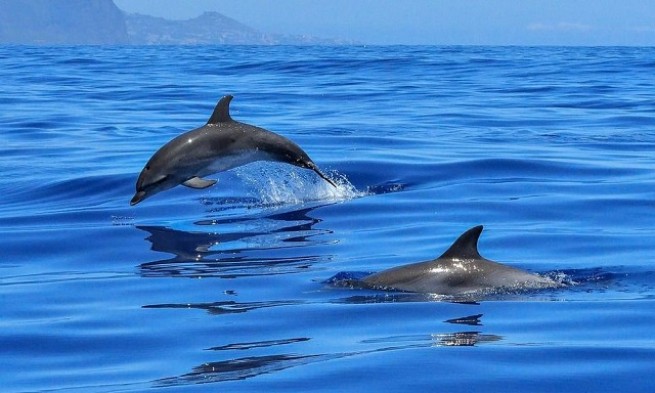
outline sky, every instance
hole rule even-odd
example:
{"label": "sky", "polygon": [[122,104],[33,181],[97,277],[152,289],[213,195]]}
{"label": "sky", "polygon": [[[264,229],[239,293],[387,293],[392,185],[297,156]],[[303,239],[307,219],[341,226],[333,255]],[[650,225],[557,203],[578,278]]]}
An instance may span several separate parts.
{"label": "sky", "polygon": [[636,45],[655,46],[655,0],[328,0],[187,0],[113,0],[118,7],[129,13],[138,13],[172,19],[190,19],[206,11],[217,11],[262,32],[314,36],[324,38],[344,39],[366,44],[491,45]]}

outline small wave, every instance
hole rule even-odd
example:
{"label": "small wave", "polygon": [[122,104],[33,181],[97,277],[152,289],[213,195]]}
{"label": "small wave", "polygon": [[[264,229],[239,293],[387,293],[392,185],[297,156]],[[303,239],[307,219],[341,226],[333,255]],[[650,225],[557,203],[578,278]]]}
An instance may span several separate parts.
{"label": "small wave", "polygon": [[403,191],[409,186],[409,184],[396,181],[390,181],[381,184],[377,184],[372,186],[367,186],[367,194],[382,194],[398,192]]}
{"label": "small wave", "polygon": [[361,280],[372,272],[340,272],[335,275],[324,281],[323,280],[323,284],[331,287],[352,289],[365,288],[362,284]]}
{"label": "small wave", "polygon": [[617,277],[616,273],[602,270],[598,268],[590,268],[588,269],[581,269],[559,270],[544,273],[543,276],[549,278],[564,287],[568,287],[587,284],[602,283],[611,281]]}

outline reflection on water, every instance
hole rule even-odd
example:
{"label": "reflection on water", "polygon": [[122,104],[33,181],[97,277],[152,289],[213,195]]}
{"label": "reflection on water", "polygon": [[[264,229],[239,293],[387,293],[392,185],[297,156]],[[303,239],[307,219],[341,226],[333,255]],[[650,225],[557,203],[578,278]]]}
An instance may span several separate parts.
{"label": "reflection on water", "polygon": [[240,380],[283,370],[292,367],[306,364],[322,360],[328,360],[319,355],[296,355],[283,354],[279,355],[274,355],[238,358],[224,361],[211,362],[194,367],[191,372],[175,377],[166,378],[155,381],[155,386],[174,386],[194,384],[201,384]]}
{"label": "reflection on water", "polygon": [[442,334],[436,334],[431,336],[434,341],[436,346],[473,346],[478,344],[494,342],[502,340],[502,337],[497,335],[483,334],[476,332],[456,332],[458,333]]}
{"label": "reflection on water", "polygon": [[[174,255],[170,258],[142,263],[139,266],[140,274],[145,277],[215,277],[230,278],[238,276],[267,275],[289,273],[305,268],[325,257],[318,254],[308,254],[307,247],[326,243],[328,241],[315,238],[319,235],[331,234],[330,230],[313,228],[322,221],[309,215],[317,206],[302,209],[275,213],[262,216],[233,218],[210,218],[194,222],[191,226],[193,230],[175,228],[167,226],[142,225],[136,227],[150,234],[145,240],[151,241],[151,250]],[[270,250],[280,250],[280,256],[271,256]],[[302,248],[301,255],[293,255],[293,250]]]}
{"label": "reflection on water", "polygon": [[396,344],[404,342],[411,343],[406,346],[397,346],[385,348],[382,350],[389,350],[428,347],[474,346],[478,344],[494,342],[502,340],[502,336],[481,333],[476,331],[463,331],[465,332],[445,333],[438,333],[422,336],[397,336],[366,340],[362,343],[373,344],[379,344],[383,343],[392,344]]}
{"label": "reflection on water", "polygon": [[480,318],[484,315],[480,314],[475,314],[477,315],[473,315],[457,318],[447,320],[444,322],[455,324],[461,324],[473,326],[480,326],[481,324]]}
{"label": "reflection on water", "polygon": [[[326,257],[321,252],[311,253],[312,246],[327,243],[319,236],[332,233],[316,227],[322,220],[312,217],[313,206],[298,210],[261,214],[255,217],[232,217],[218,216],[196,221],[187,227],[143,225],[137,227],[149,234],[147,238],[152,250],[169,254],[170,258],[142,263],[138,267],[143,277],[226,277],[280,274],[294,272],[300,267],[308,267]],[[305,345],[317,337],[298,337],[247,342],[239,342],[205,346],[205,350],[223,358],[195,366],[189,371],[178,376],[166,377],[153,382],[155,386],[163,387],[202,384],[241,380],[285,370],[294,367],[362,355],[394,351],[436,347],[472,346],[500,341],[502,337],[473,330],[481,326],[481,314],[477,314],[445,320],[445,324],[456,326],[466,325],[468,329],[413,335],[382,337],[363,340],[352,344],[359,349],[324,353],[314,353]],[[262,309],[302,305],[310,303],[355,304],[417,302],[444,300],[472,303],[467,299],[437,299],[433,295],[393,292],[363,291],[353,296],[333,299],[307,300],[282,300],[249,302],[223,301],[195,303],[173,303],[144,305],[149,309],[192,309],[204,311],[211,315],[233,315]],[[358,277],[354,274],[336,277],[341,283],[348,282],[354,287]]]}
{"label": "reflection on water", "polygon": [[296,301],[275,301],[253,302],[245,302],[241,303],[233,301],[220,301],[222,302],[202,303],[176,304],[164,304],[146,305],[142,308],[159,309],[197,309],[204,310],[213,315],[229,314],[242,313],[258,309],[301,304],[304,302]]}
{"label": "reflection on water", "polygon": [[[245,379],[281,371],[293,367],[343,358],[385,352],[435,347],[472,346],[503,340],[501,336],[473,331],[462,332],[399,336],[362,340],[358,344],[367,347],[359,351],[300,355],[296,353],[286,353],[255,356],[239,356],[229,359],[206,363],[195,367],[189,372],[179,376],[169,377],[154,381],[155,386],[174,386],[213,383]],[[237,343],[214,347],[209,350],[226,352],[233,351],[241,352],[254,349],[269,348],[290,344],[298,344],[311,340],[305,337],[248,343]],[[453,324],[480,324],[481,314],[445,321]]]}
{"label": "reflection on water", "polygon": [[[180,223],[169,226],[143,225],[136,227],[148,234],[146,240],[150,242],[152,250],[170,255],[164,259],[141,263],[138,270],[143,277],[214,277],[225,278],[293,273],[325,260],[325,251],[312,248],[328,243],[331,230],[318,228],[322,221],[311,215],[316,206],[296,210],[271,212],[264,210],[245,216],[224,215],[224,211],[210,213],[210,217],[187,224]],[[443,328],[421,334],[374,337],[352,342],[349,346],[337,349],[320,344],[320,334],[278,339],[268,337],[264,340],[199,344],[198,350],[205,351],[213,357],[210,361],[182,370],[180,374],[159,379],[152,382],[155,387],[170,387],[236,381],[279,372],[301,366],[364,355],[421,349],[477,346],[503,341],[503,336],[483,332],[482,313],[445,319]],[[432,302],[436,301],[467,304],[477,304],[481,297],[450,297],[411,293],[376,291],[361,287],[357,282],[369,272],[342,272],[325,281],[330,297],[317,299],[263,300],[250,302],[216,301],[189,303],[168,303],[143,305],[148,309],[176,309],[199,310],[213,316],[226,316],[273,308],[278,311],[290,306],[306,306],[310,304],[332,304],[355,305],[389,303]],[[572,285],[605,283],[613,277],[602,271],[561,271],[550,273],[561,280],[570,280]],[[544,292],[536,294],[493,294],[500,299],[526,300],[542,296]],[[347,296],[341,293],[335,297],[332,291],[346,288]],[[275,315],[286,315],[280,311]],[[488,296],[484,300],[494,300]]]}
{"label": "reflection on water", "polygon": [[237,343],[220,346],[213,347],[207,349],[210,350],[216,351],[235,350],[245,350],[257,348],[268,347],[297,343],[311,340],[305,337],[301,337],[297,338],[275,340],[271,340],[254,342],[242,343]]}

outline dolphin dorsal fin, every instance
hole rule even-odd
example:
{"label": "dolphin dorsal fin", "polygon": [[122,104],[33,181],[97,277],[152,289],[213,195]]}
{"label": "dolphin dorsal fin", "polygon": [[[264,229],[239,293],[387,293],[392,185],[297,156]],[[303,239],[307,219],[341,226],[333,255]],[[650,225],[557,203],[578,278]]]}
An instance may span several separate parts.
{"label": "dolphin dorsal fin", "polygon": [[232,95],[226,95],[220,99],[207,123],[208,125],[232,121],[232,119],[229,113],[229,105],[233,97]]}
{"label": "dolphin dorsal fin", "polygon": [[479,225],[468,230],[461,235],[450,247],[446,252],[441,255],[438,259],[482,259],[482,258],[478,250],[478,241],[483,229],[483,225]]}

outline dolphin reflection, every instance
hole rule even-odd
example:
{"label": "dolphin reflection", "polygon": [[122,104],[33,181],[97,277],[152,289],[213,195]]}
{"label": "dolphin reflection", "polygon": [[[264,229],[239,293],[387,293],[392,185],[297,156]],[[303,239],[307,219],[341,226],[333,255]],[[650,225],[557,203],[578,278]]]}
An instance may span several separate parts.
{"label": "dolphin reflection", "polygon": [[[384,352],[435,347],[472,346],[503,340],[501,336],[485,334],[475,331],[462,332],[386,337],[361,341],[360,344],[365,345],[370,348],[358,351],[312,354],[285,353],[255,356],[238,356],[231,359],[205,363],[195,367],[189,372],[182,375],[159,379],[153,382],[155,386],[178,386],[224,382],[229,381],[242,380],[301,366],[337,359]],[[253,348],[258,348],[290,344],[301,344],[312,339],[306,338],[288,340],[275,340],[253,343]],[[222,351],[237,350],[240,354],[251,345],[229,344],[217,347]]]}
{"label": "dolphin reflection", "polygon": [[[320,255],[298,253],[308,244],[321,244],[315,236],[332,233],[330,230],[313,228],[322,220],[309,215],[317,206],[297,210],[268,214],[263,217],[207,219],[192,223],[194,231],[178,229],[166,226],[141,225],[136,227],[150,234],[146,238],[150,243],[153,251],[171,254],[170,258],[146,262],[139,264],[140,274],[145,277],[224,277],[279,274],[299,271],[298,268],[307,267],[321,259]],[[266,251],[266,256],[262,257],[262,251]]]}

